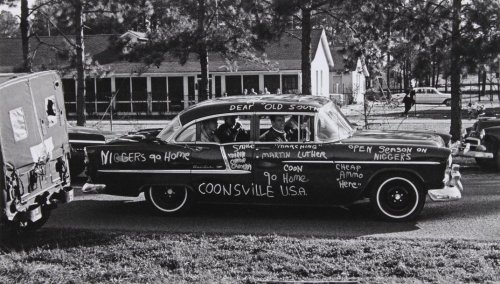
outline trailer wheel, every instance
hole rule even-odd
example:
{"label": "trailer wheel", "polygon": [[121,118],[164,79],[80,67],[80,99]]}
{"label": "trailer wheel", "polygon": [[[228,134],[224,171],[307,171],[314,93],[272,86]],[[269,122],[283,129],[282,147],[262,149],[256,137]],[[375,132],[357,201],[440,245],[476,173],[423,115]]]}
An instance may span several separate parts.
{"label": "trailer wheel", "polygon": [[6,229],[11,232],[23,233],[24,232],[31,232],[39,230],[42,226],[46,224],[46,223],[50,217],[51,213],[51,209],[46,206],[43,206],[41,210],[42,214],[42,217],[38,220],[34,222],[21,220],[22,219],[16,218],[11,221],[6,221]]}

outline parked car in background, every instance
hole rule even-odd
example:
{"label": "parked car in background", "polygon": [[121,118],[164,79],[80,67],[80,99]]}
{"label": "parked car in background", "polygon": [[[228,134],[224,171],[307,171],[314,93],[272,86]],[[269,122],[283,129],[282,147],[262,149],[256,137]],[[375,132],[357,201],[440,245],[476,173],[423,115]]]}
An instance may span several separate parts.
{"label": "parked car in background", "polygon": [[484,168],[500,170],[500,119],[496,118],[481,118],[470,127],[466,129],[461,149],[459,155],[463,156],[474,157],[478,165]]}
{"label": "parked car in background", "polygon": [[361,199],[370,198],[374,210],[382,218],[399,221],[417,218],[424,205],[427,193],[435,202],[461,199],[461,186],[458,166],[452,164],[451,151],[441,137],[432,133],[396,131],[356,131],[334,103],[325,98],[310,96],[265,96],[233,97],[204,101],[182,112],[156,136],[142,139],[116,139],[106,144],[86,147],[88,183],[81,188],[85,192],[99,192],[124,196],[136,196],[143,192],[151,207],[167,216],[183,213],[196,202],[207,203],[283,204],[290,205],[323,205],[348,204]]}
{"label": "parked car in background", "polygon": [[[440,92],[440,91],[433,87],[414,87],[415,95],[415,102],[418,104],[444,104],[450,107],[451,103],[451,94],[445,93]],[[402,102],[405,95],[405,93],[392,94],[392,98]]]}

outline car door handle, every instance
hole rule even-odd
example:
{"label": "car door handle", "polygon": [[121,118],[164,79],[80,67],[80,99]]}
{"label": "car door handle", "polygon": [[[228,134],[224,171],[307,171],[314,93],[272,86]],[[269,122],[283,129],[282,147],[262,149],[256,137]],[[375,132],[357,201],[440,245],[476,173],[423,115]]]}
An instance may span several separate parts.
{"label": "car door handle", "polygon": [[274,147],[272,146],[258,146],[257,148],[256,146],[256,151],[263,150],[270,150]]}
{"label": "car door handle", "polygon": [[204,146],[196,146],[192,149],[197,152],[210,149],[210,147]]}

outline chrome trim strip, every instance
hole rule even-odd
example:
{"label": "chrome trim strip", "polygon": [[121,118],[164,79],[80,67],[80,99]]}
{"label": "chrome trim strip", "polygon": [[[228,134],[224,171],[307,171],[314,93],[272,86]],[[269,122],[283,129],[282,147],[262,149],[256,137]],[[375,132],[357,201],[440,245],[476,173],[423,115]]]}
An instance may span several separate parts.
{"label": "chrome trim strip", "polygon": [[293,161],[282,161],[282,163],[304,163],[333,164],[402,164],[400,163],[407,164],[440,164],[439,162],[435,162],[411,161],[325,161],[321,160],[311,161],[291,160]]}
{"label": "chrome trim strip", "polygon": [[335,163],[341,163],[360,164],[408,164],[427,165],[438,165],[441,163],[439,162],[434,162],[416,161],[332,161]]}
{"label": "chrome trim strip", "polygon": [[164,173],[175,174],[228,174],[250,174],[251,172],[252,171],[236,170],[225,170],[227,169],[219,170],[148,170],[132,169],[130,170],[98,170],[98,172],[109,173],[145,173],[160,174]]}
{"label": "chrome trim strip", "polygon": [[80,143],[97,144],[105,144],[105,141],[103,140],[69,140],[69,143]]}
{"label": "chrome trim strip", "polygon": [[333,164],[336,162],[332,161],[325,161],[323,160],[309,161],[293,160],[291,161],[282,161],[282,163],[300,163],[305,164],[310,163],[327,164]]}

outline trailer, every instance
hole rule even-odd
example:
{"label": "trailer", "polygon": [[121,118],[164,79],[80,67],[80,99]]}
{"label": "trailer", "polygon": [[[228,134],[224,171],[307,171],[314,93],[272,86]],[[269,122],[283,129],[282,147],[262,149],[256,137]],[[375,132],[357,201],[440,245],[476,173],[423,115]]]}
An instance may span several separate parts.
{"label": "trailer", "polygon": [[1,166],[0,177],[0,221],[4,228],[12,228],[23,231],[39,229],[48,219],[52,209],[56,208],[58,203],[66,203],[73,200],[73,194],[69,174],[69,163],[70,147],[68,139],[68,130],[61,79],[55,71],[46,71],[29,74],[12,74],[0,76],[0,162]]}

